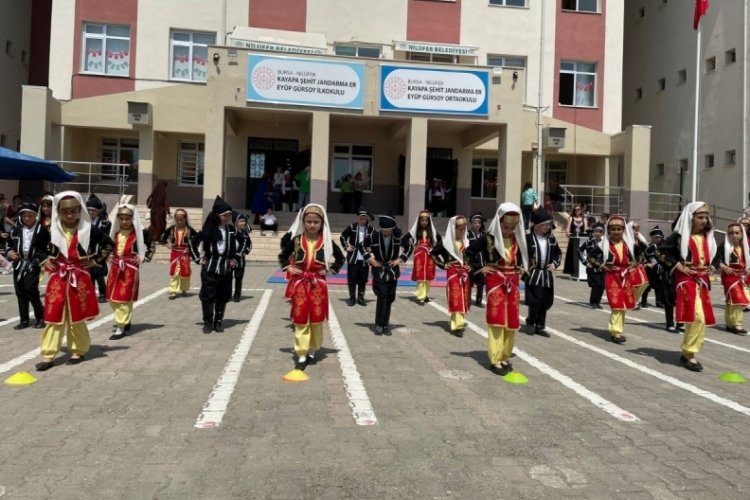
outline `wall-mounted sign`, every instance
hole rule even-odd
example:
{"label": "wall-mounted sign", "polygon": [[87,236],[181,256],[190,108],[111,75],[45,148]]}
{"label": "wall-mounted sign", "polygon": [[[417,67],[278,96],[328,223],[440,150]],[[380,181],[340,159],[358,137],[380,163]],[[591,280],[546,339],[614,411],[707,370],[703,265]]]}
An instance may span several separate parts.
{"label": "wall-mounted sign", "polygon": [[386,65],[382,65],[380,77],[381,86],[380,93],[380,109],[386,111],[414,112],[484,116],[488,116],[488,104],[489,72],[483,71],[437,69],[426,69]]}
{"label": "wall-mounted sign", "polygon": [[248,55],[247,101],[282,103],[310,106],[362,109],[364,97],[364,65],[359,63],[330,62],[295,58]]}
{"label": "wall-mounted sign", "polygon": [[256,41],[250,40],[234,39],[234,45],[240,47],[253,50],[273,51],[278,52],[301,54],[327,54],[327,48],[310,47],[294,45],[289,45],[270,42]]}
{"label": "wall-mounted sign", "polygon": [[417,52],[463,56],[479,56],[479,48],[477,47],[426,43],[422,42],[394,41],[394,49],[398,51]]}

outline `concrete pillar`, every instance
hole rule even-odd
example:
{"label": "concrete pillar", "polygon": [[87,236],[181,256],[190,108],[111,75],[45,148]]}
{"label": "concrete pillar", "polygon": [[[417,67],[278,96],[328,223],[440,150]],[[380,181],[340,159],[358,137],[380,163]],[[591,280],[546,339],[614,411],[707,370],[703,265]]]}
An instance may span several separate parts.
{"label": "concrete pillar", "polygon": [[49,150],[49,146],[53,117],[59,122],[59,103],[52,98],[52,92],[49,88],[36,86],[23,86],[22,97],[21,130],[21,152],[42,158],[57,160],[62,159]]}
{"label": "concrete pillar", "polygon": [[327,203],[329,187],[330,141],[330,113],[325,111],[314,111],[312,119],[311,156],[311,173],[310,198],[311,202],[327,207]]}
{"label": "concrete pillar", "polygon": [[456,214],[461,214],[469,218],[472,212],[471,201],[472,164],[473,158],[473,148],[462,148],[458,154],[458,179],[456,188]]}
{"label": "concrete pillar", "polygon": [[215,106],[209,105],[207,109],[204,159],[206,167],[206,173],[203,186],[203,220],[210,211],[217,195],[223,196],[224,191],[225,161],[224,155],[225,147],[225,111],[223,106]]}
{"label": "concrete pillar", "polygon": [[625,188],[625,210],[629,218],[633,220],[644,221],[648,219],[649,211],[649,174],[651,128],[647,126],[632,125],[627,131],[624,165],[624,175],[623,184]]}
{"label": "concrete pillar", "polygon": [[611,191],[610,192],[611,180],[611,163],[609,157],[602,158],[603,177],[604,195],[602,212],[611,213],[610,201],[610,197]]}
{"label": "concrete pillar", "polygon": [[420,117],[413,117],[411,121],[407,137],[406,166],[405,179],[406,183],[405,190],[405,218],[409,227],[419,212],[424,206],[426,183],[427,130],[428,126],[427,118]]}
{"label": "concrete pillar", "polygon": [[136,202],[141,205],[145,205],[152,191],[156,181],[156,177],[154,173],[154,159],[155,155],[154,134],[152,127],[144,127],[139,128],[138,173],[137,198]]}
{"label": "concrete pillar", "polygon": [[512,126],[507,125],[503,126],[500,133],[498,144],[498,182],[502,179],[505,181],[498,183],[497,194],[497,202],[500,203],[508,201],[520,205],[520,197],[522,185],[522,126],[520,124]]}

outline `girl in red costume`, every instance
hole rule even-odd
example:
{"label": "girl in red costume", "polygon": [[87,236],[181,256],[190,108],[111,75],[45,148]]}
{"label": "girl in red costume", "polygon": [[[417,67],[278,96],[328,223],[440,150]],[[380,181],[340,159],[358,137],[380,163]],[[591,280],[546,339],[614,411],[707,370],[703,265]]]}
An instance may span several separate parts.
{"label": "girl in red costume", "polygon": [[726,303],[725,312],[725,326],[727,331],[739,335],[747,335],[747,331],[742,326],[743,308],[750,305],[750,289],[748,289],[748,272],[750,268],[750,252],[747,239],[744,234],[744,229],[740,223],[731,223],[727,229],[727,241],[720,243],[712,265],[721,270],[721,278],[724,290]]}
{"label": "girl in red costume", "polygon": [[450,333],[458,337],[463,337],[465,326],[464,315],[469,312],[471,283],[469,275],[471,268],[465,253],[469,245],[467,234],[467,220],[462,214],[450,218],[444,240],[433,251],[431,255],[435,256],[437,265],[447,271],[447,284],[446,289],[450,319]]}
{"label": "girl in red costume", "polygon": [[165,231],[161,237],[161,243],[167,246],[170,250],[170,263],[169,274],[170,278],[169,291],[169,300],[175,300],[179,292],[184,298],[190,288],[190,279],[192,274],[191,265],[191,257],[189,249],[189,243],[193,237],[197,235],[197,231],[189,225],[187,213],[184,209],[180,208],[175,210],[174,215],[175,224],[171,226]]}
{"label": "girl in red costume", "polygon": [[411,279],[417,283],[416,290],[416,297],[419,305],[424,305],[429,299],[430,282],[435,279],[436,269],[435,261],[431,254],[434,248],[442,241],[432,222],[431,213],[427,210],[421,210],[409,233],[412,241],[413,250],[413,266]]}

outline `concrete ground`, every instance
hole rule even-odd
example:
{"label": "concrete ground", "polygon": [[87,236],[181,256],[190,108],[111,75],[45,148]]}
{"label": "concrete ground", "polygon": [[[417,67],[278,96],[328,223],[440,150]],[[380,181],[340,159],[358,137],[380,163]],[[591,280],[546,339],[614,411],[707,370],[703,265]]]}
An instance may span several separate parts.
{"label": "concrete ground", "polygon": [[[729,334],[719,327],[710,328],[701,355],[705,372],[692,373],[678,365],[680,336],[665,331],[662,311],[653,307],[627,314],[627,343],[620,346],[607,341],[607,312],[587,307],[588,286],[557,276],[555,304],[547,319],[552,338],[531,335],[523,329],[517,334],[515,369],[528,377],[528,385],[511,385],[487,370],[484,309],[472,308],[465,338],[449,336],[444,289],[432,289],[432,302],[420,308],[412,299],[413,289],[401,288],[392,313],[393,337],[374,336],[374,296],[368,291],[368,306],[346,306],[346,286],[331,286],[332,316],[326,331],[322,361],[306,370],[311,379],[304,383],[285,383],[281,377],[292,368],[292,337],[282,285],[265,283],[275,267],[250,263],[242,302],[228,304],[225,333],[202,334],[197,287],[187,297],[169,301],[165,292],[167,265],[156,263],[143,266],[140,305],[135,309],[133,332],[121,341],[110,341],[111,311],[105,303],[99,318],[91,323],[92,348],[84,364],[66,366],[64,353],[54,368],[41,374],[32,370],[40,334],[37,330],[14,331],[17,312],[11,276],[0,276],[0,380],[25,370],[39,378],[34,385],[19,387],[0,385],[0,497],[37,499],[420,498],[577,498],[597,499],[750,498],[750,384],[727,384],[718,378],[723,372],[738,371],[749,377],[750,338]],[[721,304],[721,289],[713,287],[714,304]],[[723,323],[723,306],[715,306],[718,322]]]}

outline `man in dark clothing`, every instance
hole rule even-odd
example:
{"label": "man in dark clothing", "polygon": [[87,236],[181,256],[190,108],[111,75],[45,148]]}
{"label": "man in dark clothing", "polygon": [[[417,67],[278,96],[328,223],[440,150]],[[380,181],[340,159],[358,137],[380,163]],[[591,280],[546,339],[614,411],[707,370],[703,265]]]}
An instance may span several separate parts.
{"label": "man in dark clothing", "polygon": [[549,338],[549,333],[545,331],[546,321],[546,312],[552,306],[554,299],[554,282],[552,273],[561,263],[561,251],[555,237],[551,231],[553,218],[546,210],[540,207],[532,216],[533,227],[530,233],[526,235],[529,263],[529,267],[526,281],[525,302],[529,309],[529,314],[526,320],[527,325],[534,325],[535,333]]}
{"label": "man in dark clothing", "polygon": [[[475,306],[483,308],[483,294],[485,283],[484,274],[477,272],[485,265],[482,252],[476,252],[471,257],[469,261],[471,268],[470,279],[471,285],[477,287]],[[484,222],[484,218],[481,212],[472,215],[469,228],[467,232],[467,236],[470,243],[474,240],[482,238],[485,233]]]}
{"label": "man in dark clothing", "polygon": [[[101,200],[95,194],[91,194],[86,202],[86,208],[89,214],[91,221],[91,226],[98,229],[105,234],[109,236],[112,224],[107,215],[106,208]],[[99,302],[104,303],[107,301],[106,296],[106,277],[108,273],[108,268],[105,260],[101,265],[90,269],[90,273],[93,281],[97,284],[99,291]],[[94,250],[98,252],[98,248]]]}

